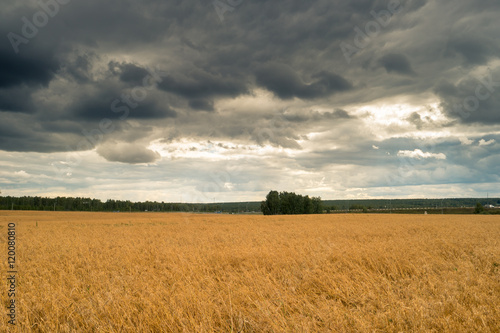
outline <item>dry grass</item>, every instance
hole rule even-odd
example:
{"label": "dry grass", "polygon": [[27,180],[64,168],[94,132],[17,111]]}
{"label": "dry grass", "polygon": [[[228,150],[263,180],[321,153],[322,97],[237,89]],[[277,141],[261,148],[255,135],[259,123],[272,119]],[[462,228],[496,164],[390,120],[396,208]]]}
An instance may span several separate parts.
{"label": "dry grass", "polygon": [[[5,250],[7,222],[17,222],[18,262],[18,330],[41,332],[300,332],[398,332],[402,331],[455,332],[498,332],[500,325],[500,218],[495,216],[383,215],[333,215],[284,217],[173,214],[0,212],[0,247]],[[7,331],[7,320],[5,315],[0,324],[0,331]],[[4,250],[1,268],[5,273],[7,256]],[[3,305],[7,297],[4,284],[0,297]]]}

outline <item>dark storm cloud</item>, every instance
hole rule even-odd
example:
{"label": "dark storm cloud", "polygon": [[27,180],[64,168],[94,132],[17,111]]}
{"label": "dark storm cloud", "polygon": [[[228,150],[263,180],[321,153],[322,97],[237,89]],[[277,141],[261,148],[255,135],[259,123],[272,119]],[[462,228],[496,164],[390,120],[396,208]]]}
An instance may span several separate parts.
{"label": "dark storm cloud", "polygon": [[30,48],[28,53],[22,54],[15,54],[6,37],[0,40],[0,117],[2,112],[12,112],[33,113],[38,111],[37,105],[33,100],[32,95],[41,89],[47,88],[49,84],[56,74],[60,67],[60,62],[56,57],[54,53],[34,47]]}
{"label": "dark storm cloud", "polygon": [[[51,40],[41,43],[30,42],[30,40],[23,37],[22,31],[26,31],[31,32],[30,29],[23,30],[22,27],[26,25],[21,19],[34,13],[31,7],[24,3],[14,3],[9,5],[5,4],[0,5],[0,89],[21,85],[27,85],[36,87],[41,86],[47,86],[54,77],[61,65],[57,52],[57,43]],[[23,39],[23,43],[18,45],[12,38],[13,33],[18,37]],[[7,5],[7,9],[1,8]]]}
{"label": "dark storm cloud", "polygon": [[117,100],[118,95],[110,95],[109,97],[103,100],[89,97],[80,101],[75,105],[75,109],[73,109],[73,115],[77,118],[88,120],[99,120],[105,118],[110,118],[114,119],[123,116],[132,119],[150,119],[170,117],[175,117],[176,112],[167,107],[163,106],[161,107],[152,102],[140,103],[133,102],[132,107],[129,107],[126,103],[121,103],[120,106],[115,108],[115,113],[112,108],[113,101]]}
{"label": "dark storm cloud", "polygon": [[236,78],[229,76],[225,76],[214,74],[198,69],[194,69],[190,73],[173,75],[162,76],[162,80],[158,85],[159,89],[184,97],[190,101],[190,105],[196,109],[211,110],[212,98],[219,97],[235,97],[249,92],[247,85],[241,78]]}
{"label": "dark storm cloud", "polygon": [[200,46],[196,45],[190,40],[187,38],[182,36],[180,41],[189,47],[197,51],[206,51],[206,49],[204,46]]}
{"label": "dark storm cloud", "polygon": [[74,150],[80,140],[78,136],[71,133],[59,133],[55,131],[49,130],[31,119],[29,115],[23,114],[4,113],[1,115],[2,119],[0,123],[0,150],[26,152],[47,152],[70,151]]}
{"label": "dark storm cloud", "polygon": [[386,70],[388,73],[395,72],[400,74],[413,76],[415,73],[411,67],[410,62],[406,56],[402,54],[387,54],[380,59],[379,62]]}
{"label": "dark storm cloud", "polygon": [[465,65],[478,65],[485,64],[491,57],[495,56],[498,51],[498,47],[493,39],[488,39],[481,36],[459,36],[450,40],[447,46],[446,51],[450,56],[454,56],[458,55],[462,57]]}
{"label": "dark storm cloud", "polygon": [[204,99],[194,99],[189,101],[189,105],[192,109],[196,110],[213,111],[214,109],[214,105],[213,101]]}
{"label": "dark storm cloud", "polygon": [[[467,71],[498,58],[498,24],[495,20],[500,7],[498,1],[484,0],[472,3],[465,1],[398,1],[401,11],[391,17],[389,24],[374,35],[349,65],[339,46],[342,41],[353,43],[357,27],[366,33],[366,23],[377,22],[377,15],[384,12],[393,1],[342,1],[320,0],[307,2],[295,0],[261,1],[245,1],[233,11],[225,13],[222,24],[211,2],[149,0],[145,2],[131,0],[106,2],[91,0],[67,3],[27,44],[19,45],[19,54],[15,53],[6,35],[10,32],[21,33],[23,15],[30,20],[40,7],[17,3],[2,5],[0,55],[0,116],[10,113],[31,113],[33,117],[10,115],[9,121],[31,123],[28,127],[38,130],[23,132],[23,148],[39,138],[37,133],[45,131],[44,145],[31,145],[51,150],[66,146],[56,140],[69,141],[82,136],[81,132],[87,125],[91,130],[103,118],[118,119],[128,110],[126,118],[145,126],[164,128],[177,136],[243,138],[260,143],[266,142],[298,149],[304,123],[310,131],[324,123],[334,127],[353,117],[346,112],[350,106],[401,96],[412,100],[412,96],[435,91],[449,117],[463,122],[498,123],[498,93],[481,102],[478,111],[463,119],[453,113],[453,105],[474,93],[474,85],[468,88],[458,85],[457,70]],[[270,91],[284,103],[304,103],[273,121],[278,112],[271,108],[260,114],[242,115],[237,106],[222,117],[218,102],[234,98],[253,96],[259,87]],[[128,104],[121,96],[143,85],[143,80],[157,64],[164,71],[143,100]],[[258,133],[260,128],[272,130],[274,136],[269,140]],[[415,114],[406,119],[420,129],[419,115]],[[444,72],[451,73],[447,83],[438,83]],[[308,112],[321,103],[323,112]],[[141,138],[144,134],[127,133],[132,138]],[[5,149],[16,150],[15,145],[4,144]],[[174,120],[177,128],[173,131],[169,122]],[[112,135],[127,135],[121,130]],[[115,111],[110,108],[116,99]],[[366,68],[358,64],[370,63]],[[385,71],[392,75],[378,75]]]}
{"label": "dark storm cloud", "polygon": [[23,86],[6,89],[0,89],[0,112],[15,112],[30,113],[35,111],[36,107],[33,102],[31,98],[31,93],[34,91],[28,87]]}
{"label": "dark storm cloud", "polygon": [[108,66],[111,72],[116,75],[119,75],[119,79],[124,82],[135,86],[142,85],[144,78],[149,74],[147,70],[135,64],[129,63],[120,63],[113,61],[108,64]]}
{"label": "dark storm cloud", "polygon": [[257,83],[269,90],[282,99],[289,99],[295,97],[303,99],[312,99],[330,96],[335,93],[352,89],[352,84],[342,77],[334,73],[323,71],[315,74],[311,76],[312,82],[306,84],[297,73],[289,66],[277,63],[265,65],[258,69],[256,73]]}
{"label": "dark storm cloud", "polygon": [[66,60],[61,70],[61,72],[66,74],[70,76],[77,82],[81,84],[88,83],[93,79],[92,71],[94,64],[98,59],[98,57],[94,52],[80,54],[76,53],[71,55],[71,58],[67,59]]}
{"label": "dark storm cloud", "polygon": [[[147,99],[143,101],[134,100],[133,93],[123,90],[109,90],[92,95],[85,95],[73,103],[69,108],[70,115],[78,119],[98,121],[104,118],[117,119],[153,119],[170,118],[176,116],[176,112],[167,105],[161,105],[152,98]],[[147,91],[143,89],[142,92]]]}
{"label": "dark storm cloud", "polygon": [[316,111],[285,113],[281,116],[286,120],[290,122],[296,123],[313,122],[327,122],[331,120],[353,119],[354,117],[350,115],[346,110],[338,109],[332,112],[327,112],[321,113]]}
{"label": "dark storm cloud", "polygon": [[475,75],[475,77],[468,76],[461,80],[456,84],[443,79],[434,86],[434,91],[441,99],[443,109],[449,117],[464,123],[500,124],[500,69],[497,70]]}
{"label": "dark storm cloud", "polygon": [[58,62],[53,58],[46,54],[36,53],[31,53],[27,55],[16,55],[3,40],[0,46],[0,89],[8,88],[24,84],[29,85],[41,85],[46,86],[52,79],[59,66]]}

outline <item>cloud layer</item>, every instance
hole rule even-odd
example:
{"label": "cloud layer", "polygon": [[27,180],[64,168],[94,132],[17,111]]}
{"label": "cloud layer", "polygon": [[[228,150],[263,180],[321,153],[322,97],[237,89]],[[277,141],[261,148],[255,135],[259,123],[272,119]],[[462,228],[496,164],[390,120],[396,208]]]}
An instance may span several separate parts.
{"label": "cloud layer", "polygon": [[[500,79],[499,2],[495,0],[464,1],[410,0],[365,1],[315,0],[244,1],[227,12],[218,12],[211,2],[183,1],[80,1],[46,0],[39,2],[19,2],[0,5],[0,105],[0,163],[4,172],[0,179],[1,190],[14,194],[80,195],[89,192],[104,199],[113,194],[129,199],[176,200],[180,193],[185,201],[238,200],[259,200],[270,188],[288,190],[331,198],[397,196],[458,196],[497,192],[499,171]],[[137,181],[94,170],[96,165],[133,175]],[[158,179],[165,180],[159,188]]]}

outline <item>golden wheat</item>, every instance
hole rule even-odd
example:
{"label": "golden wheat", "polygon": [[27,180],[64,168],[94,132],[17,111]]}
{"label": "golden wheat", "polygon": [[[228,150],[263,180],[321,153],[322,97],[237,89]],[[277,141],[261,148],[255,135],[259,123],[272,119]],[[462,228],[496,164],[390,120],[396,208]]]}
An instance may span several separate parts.
{"label": "golden wheat", "polygon": [[[500,325],[500,218],[492,216],[380,215],[258,216],[139,213],[5,212],[0,212],[0,235],[2,271],[7,271],[7,222],[15,222],[17,234],[17,325],[10,331],[29,332],[352,332],[399,332],[403,331],[456,332],[498,332]],[[3,305],[8,303],[6,281],[0,295]],[[0,322],[0,332],[9,330],[5,314]]]}

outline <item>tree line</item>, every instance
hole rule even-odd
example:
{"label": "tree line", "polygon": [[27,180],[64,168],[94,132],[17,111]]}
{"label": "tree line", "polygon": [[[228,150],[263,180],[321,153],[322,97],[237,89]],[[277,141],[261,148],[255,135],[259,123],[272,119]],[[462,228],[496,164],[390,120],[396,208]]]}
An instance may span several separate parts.
{"label": "tree line", "polygon": [[[35,210],[68,211],[124,211],[139,212],[150,211],[173,212],[222,212],[227,213],[258,212],[263,209],[262,202],[190,203],[158,202],[154,201],[136,202],[121,200],[102,200],[84,197],[62,197],[52,198],[36,196],[25,196],[21,197],[7,196],[0,196],[0,210]],[[311,211],[316,212],[326,211],[328,213],[338,211],[365,211],[369,212],[375,209],[396,210],[400,208],[420,208],[424,209],[445,207],[449,208],[454,207],[468,210],[464,207],[475,207],[479,201],[484,209],[491,213],[500,212],[500,208],[492,209],[488,208],[489,205],[500,206],[500,198],[470,198],[418,199],[399,199],[345,200],[322,200],[318,198],[310,198],[311,205],[307,199],[300,201],[295,193],[288,195],[286,191],[283,202],[278,205],[280,193],[271,190],[273,199],[270,207],[279,207],[270,209],[265,213],[292,214],[308,214],[313,206],[317,206]],[[481,212],[481,208],[477,208],[477,212]],[[470,208],[470,214],[475,208]],[[320,203],[321,209],[316,208]]]}
{"label": "tree line", "polygon": [[151,201],[141,202],[135,202],[120,200],[112,200],[102,201],[98,199],[79,197],[63,197],[51,198],[35,196],[25,196],[21,197],[5,196],[0,196],[0,210],[24,210],[57,211],[98,211],[111,212],[115,211],[132,212],[157,211],[170,212],[187,212],[191,211],[202,212],[213,212],[222,210],[221,204],[199,204],[177,203],[171,203]]}
{"label": "tree line", "polygon": [[291,192],[283,192],[271,191],[266,195],[266,200],[261,202],[261,210],[264,215],[277,215],[281,214],[285,215],[302,214],[319,214],[323,212],[322,202],[320,197],[314,197],[304,196]]}

